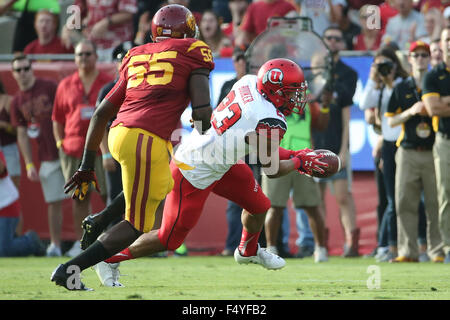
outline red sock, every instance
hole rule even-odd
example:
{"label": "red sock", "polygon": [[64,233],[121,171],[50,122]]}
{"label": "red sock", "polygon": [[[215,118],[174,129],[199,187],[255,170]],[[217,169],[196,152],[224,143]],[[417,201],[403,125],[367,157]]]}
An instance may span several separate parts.
{"label": "red sock", "polygon": [[239,247],[239,252],[240,252],[242,256],[255,256],[257,252],[259,235],[261,231],[260,231],[256,233],[249,233],[244,227],[242,231],[241,241]]}
{"label": "red sock", "polygon": [[134,258],[130,252],[129,248],[126,248],[126,249],[105,260],[104,261],[108,263],[116,263],[127,260],[134,259]]}

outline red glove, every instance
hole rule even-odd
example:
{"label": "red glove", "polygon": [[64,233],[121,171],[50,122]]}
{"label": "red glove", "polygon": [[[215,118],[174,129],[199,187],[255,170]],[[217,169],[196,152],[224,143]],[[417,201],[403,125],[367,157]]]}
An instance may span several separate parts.
{"label": "red glove", "polygon": [[320,167],[328,167],[328,164],[317,160],[325,156],[322,154],[316,154],[311,152],[314,150],[308,149],[302,149],[304,150],[299,150],[295,152],[295,157],[291,159],[293,161],[298,172],[302,174],[306,174],[312,176],[313,170],[319,173],[324,173],[325,171]]}
{"label": "red glove", "polygon": [[98,182],[94,170],[84,170],[78,169],[64,186],[64,193],[68,193],[75,188],[74,193],[73,191],[72,198],[74,199],[78,198],[80,200],[84,199],[89,189],[89,185],[92,184],[100,194],[99,186],[98,188]]}

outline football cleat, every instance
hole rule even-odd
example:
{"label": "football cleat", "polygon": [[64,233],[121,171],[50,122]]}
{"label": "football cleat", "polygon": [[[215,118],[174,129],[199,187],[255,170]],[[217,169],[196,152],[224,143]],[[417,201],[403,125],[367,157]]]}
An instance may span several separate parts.
{"label": "football cleat", "polygon": [[328,256],[327,249],[324,247],[316,247],[314,251],[314,262],[316,263],[327,262],[328,260]]}
{"label": "football cleat", "polygon": [[99,224],[95,222],[91,215],[88,215],[82,222],[83,235],[80,241],[80,246],[82,250],[84,250],[88,248],[92,243],[94,243],[103,231]]}
{"label": "football cleat", "polygon": [[273,270],[280,269],[284,267],[286,263],[284,259],[274,254],[269,252],[264,248],[262,248],[258,245],[257,253],[256,256],[252,256],[246,257],[241,255],[237,247],[234,254],[235,261],[239,264],[248,264],[250,263],[259,264],[267,269]]}
{"label": "football cleat", "polygon": [[68,272],[66,268],[63,264],[60,264],[52,273],[50,280],[57,285],[62,286],[68,290],[73,291],[77,290],[80,291],[93,291],[93,289],[86,287],[80,280],[80,273],[77,274]]}
{"label": "football cleat", "polygon": [[118,267],[119,267],[120,263],[107,263],[103,261],[102,261],[92,267],[94,269],[102,284],[103,285],[107,287],[124,287],[118,280],[120,275]]}

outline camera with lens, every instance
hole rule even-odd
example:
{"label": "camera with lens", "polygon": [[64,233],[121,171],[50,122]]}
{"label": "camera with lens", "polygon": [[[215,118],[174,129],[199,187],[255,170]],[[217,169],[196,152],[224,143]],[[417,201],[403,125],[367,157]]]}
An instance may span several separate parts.
{"label": "camera with lens", "polygon": [[378,73],[384,77],[388,76],[391,72],[394,67],[394,63],[390,61],[384,61],[386,62],[378,63],[377,65],[377,69]]}

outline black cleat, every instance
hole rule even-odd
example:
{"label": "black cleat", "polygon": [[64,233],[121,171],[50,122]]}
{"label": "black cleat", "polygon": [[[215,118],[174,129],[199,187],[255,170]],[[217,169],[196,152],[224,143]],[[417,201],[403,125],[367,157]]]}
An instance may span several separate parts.
{"label": "black cleat", "polygon": [[98,223],[96,223],[92,217],[92,215],[88,215],[82,222],[83,235],[80,241],[80,246],[82,250],[86,250],[92,243],[94,243],[103,231],[103,228],[100,227]]}
{"label": "black cleat", "polygon": [[86,287],[80,280],[80,273],[78,268],[78,274],[75,268],[73,273],[68,272],[64,265],[60,264],[53,272],[50,279],[51,281],[56,283],[56,285],[62,286],[68,290],[73,291],[77,290],[84,291],[93,291],[93,289]]}

